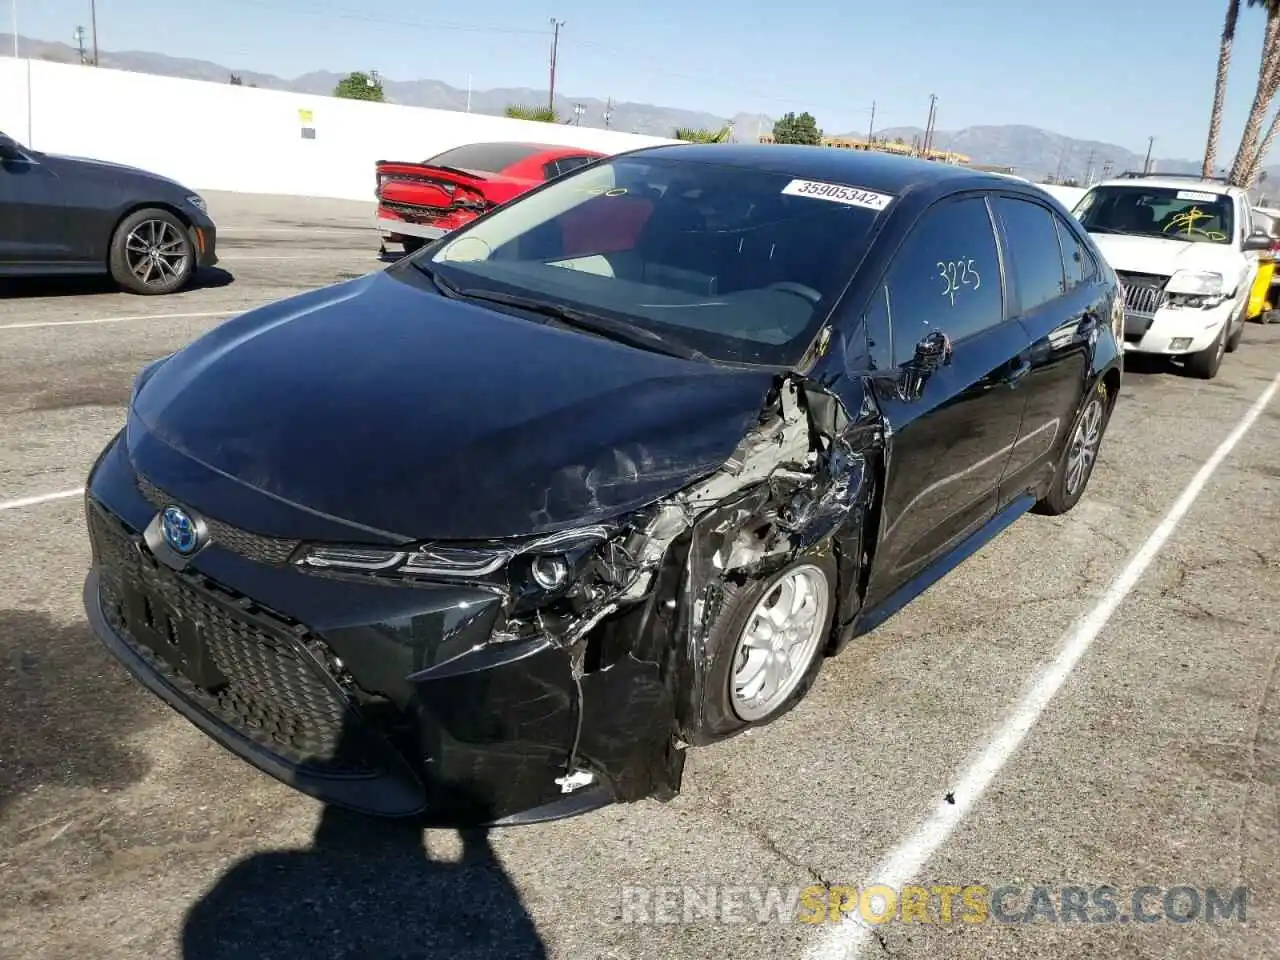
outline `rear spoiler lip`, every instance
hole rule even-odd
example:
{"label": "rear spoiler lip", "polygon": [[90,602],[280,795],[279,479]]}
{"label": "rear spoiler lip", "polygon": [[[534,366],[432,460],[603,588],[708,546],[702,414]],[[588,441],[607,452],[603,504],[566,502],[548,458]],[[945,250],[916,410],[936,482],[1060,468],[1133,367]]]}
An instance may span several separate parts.
{"label": "rear spoiler lip", "polygon": [[450,178],[464,179],[479,182],[490,180],[490,176],[474,172],[446,166],[442,166],[416,161],[377,160],[374,165],[377,173],[411,172],[435,174]]}

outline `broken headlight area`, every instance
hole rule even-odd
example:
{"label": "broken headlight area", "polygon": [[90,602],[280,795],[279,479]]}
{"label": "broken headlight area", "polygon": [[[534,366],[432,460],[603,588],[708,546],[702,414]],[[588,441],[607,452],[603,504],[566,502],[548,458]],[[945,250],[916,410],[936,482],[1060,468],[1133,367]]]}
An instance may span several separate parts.
{"label": "broken headlight area", "polygon": [[516,542],[495,542],[460,544],[424,544],[400,550],[319,544],[303,545],[293,562],[307,572],[346,576],[371,576],[406,583],[465,583],[503,596],[507,625],[500,632],[514,638],[536,629],[553,637],[566,633],[569,624],[625,585],[629,566],[623,541],[628,528],[622,524],[589,526]]}

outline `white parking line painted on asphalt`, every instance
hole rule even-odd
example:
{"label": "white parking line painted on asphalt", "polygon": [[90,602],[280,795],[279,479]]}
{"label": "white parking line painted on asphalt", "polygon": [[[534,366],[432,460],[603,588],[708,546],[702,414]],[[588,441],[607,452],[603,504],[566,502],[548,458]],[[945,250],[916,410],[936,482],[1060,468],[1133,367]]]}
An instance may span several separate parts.
{"label": "white parking line painted on asphalt", "polygon": [[0,501],[0,511],[5,511],[23,508],[75,497],[83,494],[85,488],[81,487],[73,489],[9,500]]}
{"label": "white parking line painted on asphalt", "polygon": [[83,325],[89,325],[149,320],[182,319],[211,318],[233,316],[245,311],[216,311],[204,312],[155,314],[114,317],[105,317],[77,320],[39,321],[5,324],[0,324],[0,330],[34,329],[38,328]]}
{"label": "white parking line painted on asphalt", "polygon": [[[869,877],[868,884],[885,885],[895,891],[914,880],[980,798],[1065,683],[1071,673],[1192,506],[1220,465],[1259,417],[1280,389],[1279,373],[1187,485],[1172,508],[1112,583],[1094,608],[1079,618],[1064,638],[1056,658],[1039,673],[1016,706],[990,734],[973,761],[963,771],[950,789],[954,804],[941,800],[930,816],[884,858]],[[871,941],[874,928],[851,913],[836,925],[826,928],[802,955],[804,960],[854,960]]]}

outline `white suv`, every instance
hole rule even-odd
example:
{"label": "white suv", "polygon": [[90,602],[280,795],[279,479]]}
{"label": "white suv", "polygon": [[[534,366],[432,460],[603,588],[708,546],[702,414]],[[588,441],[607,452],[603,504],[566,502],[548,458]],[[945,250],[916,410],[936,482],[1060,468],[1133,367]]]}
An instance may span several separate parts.
{"label": "white suv", "polygon": [[1258,271],[1258,252],[1270,248],[1272,238],[1254,224],[1248,196],[1244,189],[1194,177],[1128,175],[1091,186],[1072,211],[1092,236],[1124,286],[1126,307],[1124,344],[1125,350],[1185,357],[1188,371],[1205,379],[1215,377],[1224,354],[1237,348],[1244,328],[1251,287]]}

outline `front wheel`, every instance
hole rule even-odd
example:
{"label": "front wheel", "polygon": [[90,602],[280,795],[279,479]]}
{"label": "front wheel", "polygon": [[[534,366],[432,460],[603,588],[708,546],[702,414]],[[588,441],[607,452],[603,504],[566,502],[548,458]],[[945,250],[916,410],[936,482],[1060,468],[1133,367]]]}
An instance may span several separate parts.
{"label": "front wheel", "polygon": [[1186,363],[1186,369],[1191,375],[1201,379],[1213,379],[1218,373],[1222,360],[1227,348],[1227,342],[1230,323],[1228,320],[1223,326],[1215,340],[1205,349],[1188,357]]}
{"label": "front wheel", "polygon": [[186,227],[173,213],[157,208],[138,211],[125,218],[118,226],[112,238],[109,256],[109,270],[116,283],[127,290],[140,295],[163,295],[178,291],[188,283],[195,270],[194,244]]}
{"label": "front wheel", "polygon": [[821,667],[836,608],[836,565],[828,551],[797,558],[768,578],[724,585],[725,601],[707,635],[707,649],[713,652],[708,673],[704,714],[713,735],[725,736],[745,726],[769,723],[789,711],[808,693]]}

